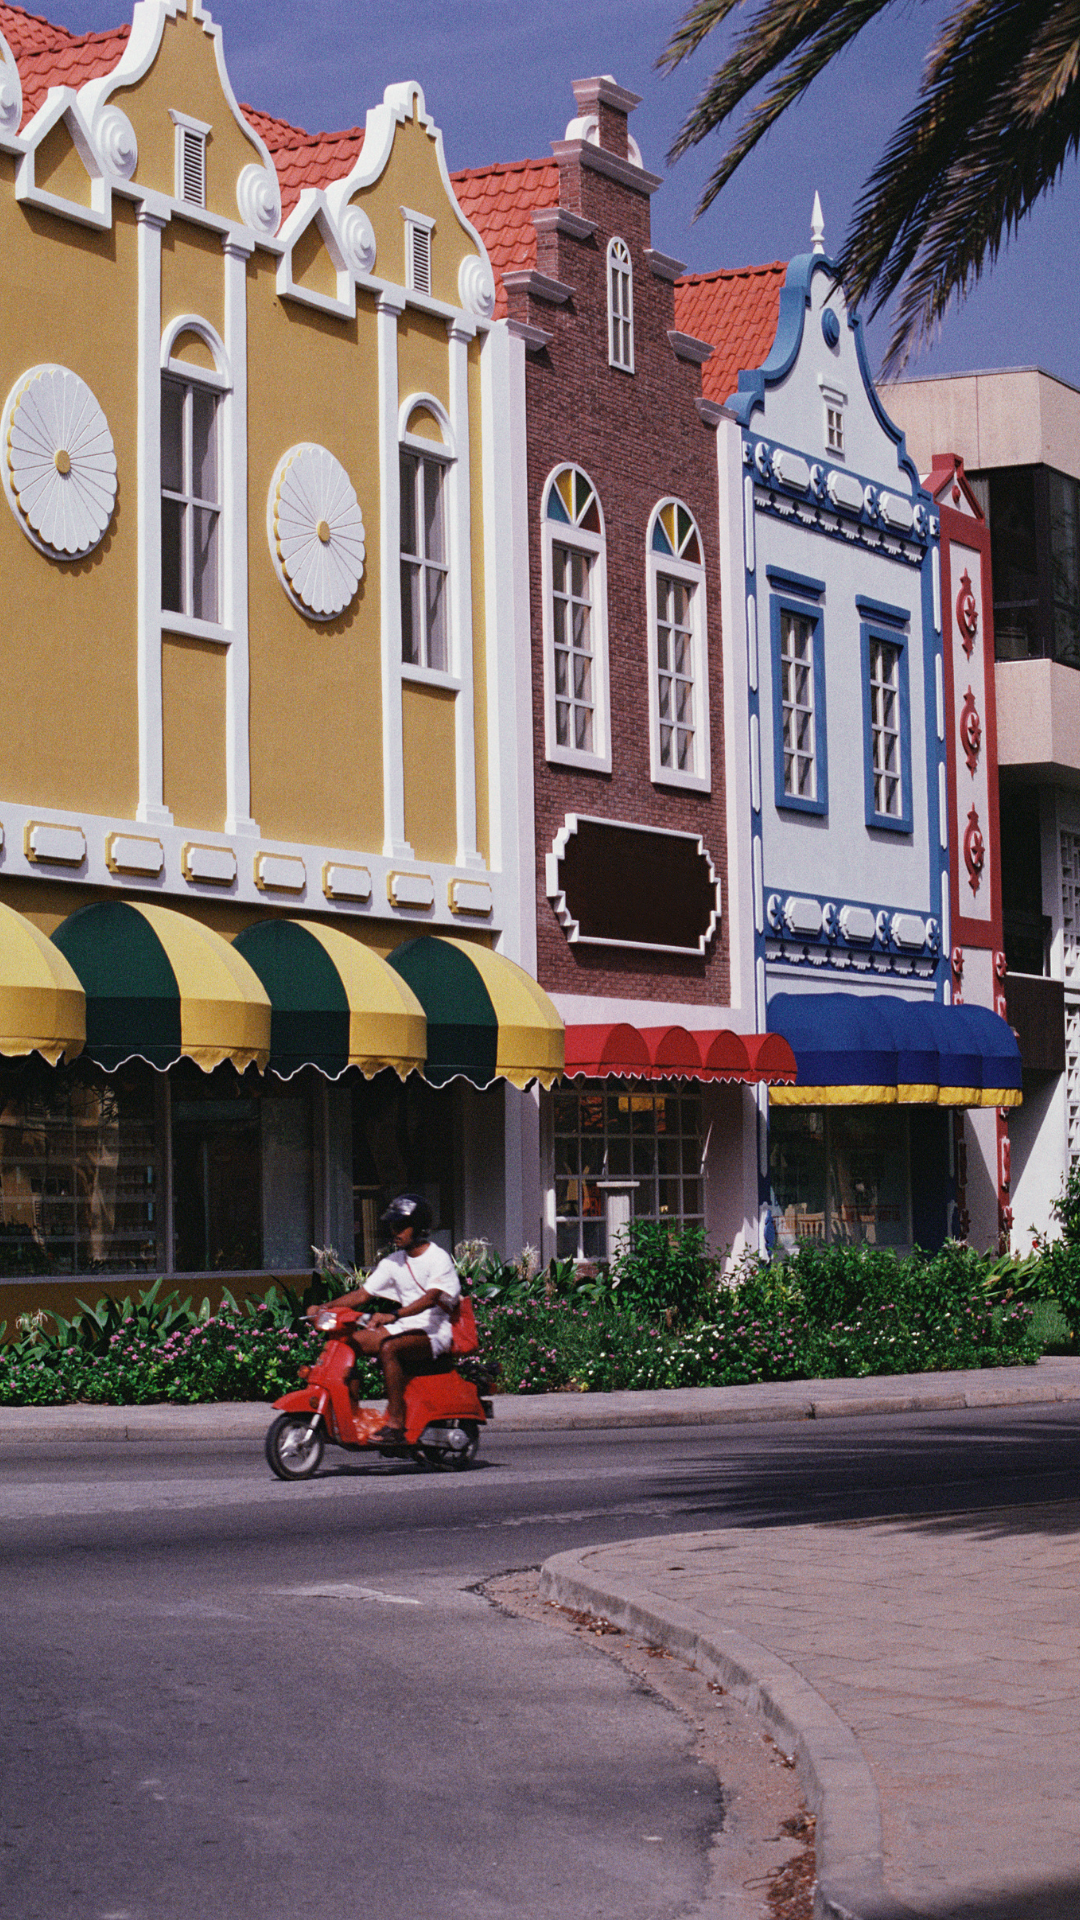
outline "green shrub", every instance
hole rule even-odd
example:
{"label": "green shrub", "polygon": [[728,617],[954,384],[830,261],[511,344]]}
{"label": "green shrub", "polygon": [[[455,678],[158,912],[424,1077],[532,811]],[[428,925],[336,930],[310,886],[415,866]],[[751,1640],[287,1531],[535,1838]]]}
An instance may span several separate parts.
{"label": "green shrub", "polygon": [[709,1253],[703,1228],[693,1226],[674,1231],[661,1223],[636,1221],[630,1224],[612,1263],[609,1282],[611,1294],[637,1313],[663,1320],[667,1326],[689,1323],[705,1310],[715,1290],[720,1261]]}

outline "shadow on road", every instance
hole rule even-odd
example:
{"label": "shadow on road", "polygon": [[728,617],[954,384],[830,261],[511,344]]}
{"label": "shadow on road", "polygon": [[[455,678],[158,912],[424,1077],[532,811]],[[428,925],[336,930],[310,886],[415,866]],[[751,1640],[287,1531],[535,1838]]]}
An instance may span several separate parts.
{"label": "shadow on road", "polygon": [[925,1920],[1075,1920],[1080,1911],[1080,1877],[1024,1883],[1010,1891],[967,1899],[955,1895],[950,1897],[947,1907],[926,1906],[919,1909]]}
{"label": "shadow on road", "polygon": [[1080,1415],[1072,1410],[992,1424],[974,1416],[865,1423],[846,1422],[810,1432],[811,1422],[783,1433],[775,1428],[752,1439],[718,1430],[713,1443],[718,1460],[714,1477],[703,1471],[705,1449],[695,1435],[696,1474],[692,1484],[676,1472],[650,1482],[651,1493],[679,1501],[688,1526],[781,1526],[828,1521],[901,1521],[916,1529],[945,1534],[1064,1536],[1080,1532]]}

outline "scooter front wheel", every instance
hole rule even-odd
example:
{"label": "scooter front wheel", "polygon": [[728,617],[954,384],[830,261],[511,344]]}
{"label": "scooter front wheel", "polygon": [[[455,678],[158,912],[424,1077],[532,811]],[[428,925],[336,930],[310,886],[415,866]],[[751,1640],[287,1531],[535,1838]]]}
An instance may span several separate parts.
{"label": "scooter front wheel", "polygon": [[478,1451],[480,1435],[478,1422],[463,1420],[449,1420],[442,1422],[429,1422],[413,1450],[414,1458],[430,1467],[441,1470],[462,1470],[470,1466]]}
{"label": "scooter front wheel", "polygon": [[322,1459],[324,1450],[324,1433],[320,1422],[313,1435],[309,1433],[310,1421],[301,1415],[283,1413],[272,1425],[267,1434],[265,1445],[266,1458],[275,1475],[284,1480],[297,1480],[309,1478],[315,1473]]}

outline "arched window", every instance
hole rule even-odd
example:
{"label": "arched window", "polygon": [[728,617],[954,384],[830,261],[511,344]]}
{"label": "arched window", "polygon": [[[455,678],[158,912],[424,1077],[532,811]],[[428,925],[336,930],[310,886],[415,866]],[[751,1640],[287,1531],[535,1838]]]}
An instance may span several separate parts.
{"label": "arched window", "polygon": [[610,770],[610,746],[607,642],[606,545],[600,503],[590,480],[581,469],[567,465],[550,476],[543,497],[543,549],[546,753],[549,760]]}
{"label": "arched window", "polygon": [[651,777],[655,783],[707,790],[711,783],[708,701],[705,578],[702,544],[695,520],[683,503],[670,498],[655,509],[649,524],[647,559],[648,578]]}
{"label": "arched window", "polygon": [[630,372],[634,372],[632,266],[628,246],[621,238],[615,237],[610,241],[607,252],[608,286],[609,365]]}
{"label": "arched window", "polygon": [[213,627],[222,621],[224,463],[222,456],[223,411],[230,386],[223,347],[214,330],[192,315],[170,327],[163,344],[160,433],[161,535],[161,604],[163,613]]}
{"label": "arched window", "polygon": [[424,673],[448,674],[452,669],[453,652],[451,645],[449,495],[454,455],[450,423],[441,404],[430,395],[413,396],[402,406],[400,430],[400,484],[402,660],[404,667]]}

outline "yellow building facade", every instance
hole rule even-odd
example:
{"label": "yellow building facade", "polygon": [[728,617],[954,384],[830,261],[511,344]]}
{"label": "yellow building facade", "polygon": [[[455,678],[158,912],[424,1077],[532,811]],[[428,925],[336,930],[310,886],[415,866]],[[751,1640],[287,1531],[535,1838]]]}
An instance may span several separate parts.
{"label": "yellow building facade", "polygon": [[380,1201],[401,1185],[429,1192],[448,1238],[484,1231],[506,1245],[522,1227],[512,1168],[533,1157],[534,1105],[510,1090],[553,1078],[562,1063],[561,1023],[535,985],[529,841],[527,622],[512,561],[515,500],[505,428],[516,390],[485,248],[456,203],[436,125],[416,84],[389,87],[344,173],[284,193],[271,146],[235,103],[218,27],[196,0],[138,0],[130,29],[80,85],[54,84],[32,112],[24,104],[19,42],[0,39],[0,349],[4,726],[0,731],[0,1265],[13,1299],[82,1273],[295,1271],[309,1265],[312,1242],[369,1258]]}

